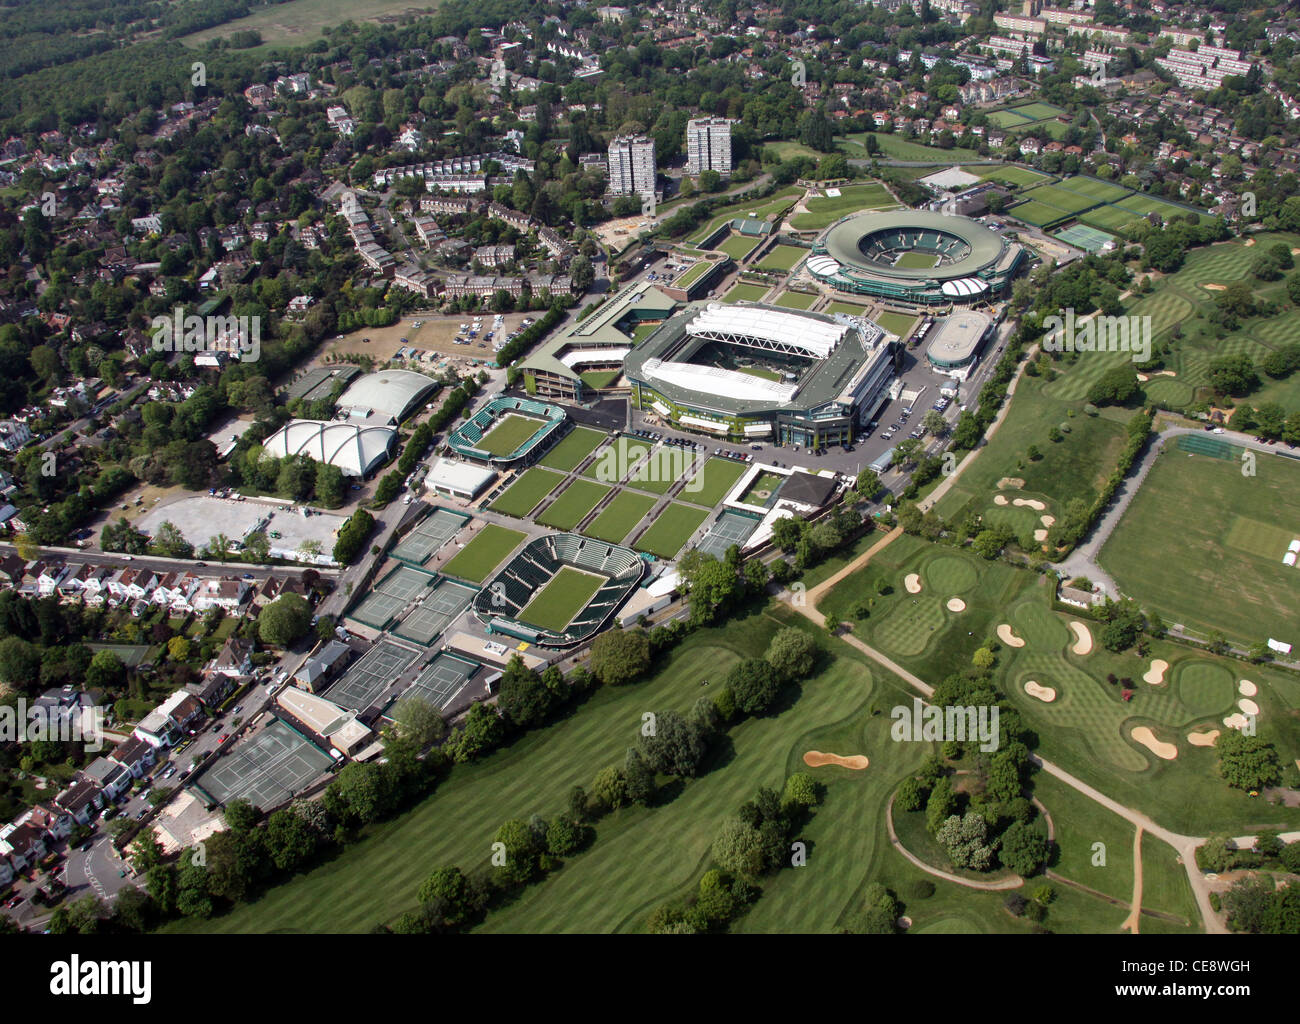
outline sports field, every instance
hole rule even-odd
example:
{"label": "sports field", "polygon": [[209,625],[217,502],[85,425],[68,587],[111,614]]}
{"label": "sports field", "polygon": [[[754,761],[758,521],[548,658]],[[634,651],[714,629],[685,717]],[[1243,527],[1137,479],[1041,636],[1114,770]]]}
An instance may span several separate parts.
{"label": "sports field", "polygon": [[490,523],[484,525],[465,547],[443,565],[441,572],[475,583],[482,583],[526,537],[524,533]]}
{"label": "sports field", "polygon": [[711,508],[717,505],[742,476],[746,468],[744,464],[728,459],[712,457],[706,461],[702,470],[688,482],[679,495],[683,500]]}
{"label": "sports field", "polygon": [[653,450],[647,459],[638,466],[628,480],[628,486],[656,494],[664,494],[694,466],[697,458],[696,453],[692,452],[688,453],[680,448],[665,446]]}
{"label": "sports field", "polygon": [[573,481],[537,518],[538,523],[567,531],[576,526],[609,492],[611,488],[605,484],[579,478]]}
{"label": "sports field", "polygon": [[900,254],[894,265],[903,269],[913,269],[932,268],[937,264],[937,257],[932,253],[917,251],[910,251]]}
{"label": "sports field", "polygon": [[238,31],[257,31],[264,41],[258,50],[288,46],[306,46],[322,39],[324,27],[339,25],[350,20],[359,22],[407,13],[413,8],[430,9],[438,7],[438,0],[292,0],[265,8],[257,8],[254,13],[183,37],[179,41],[186,46],[203,48],[210,40],[228,37]]}
{"label": "sports field", "polygon": [[845,152],[850,157],[859,158],[865,155],[865,139],[867,135],[873,135],[883,157],[906,161],[931,161],[936,164],[955,164],[981,158],[977,152],[956,147],[945,149],[924,145],[895,134],[879,132],[853,134],[845,138]]}
{"label": "sports field", "polygon": [[586,427],[575,427],[541,459],[539,464],[548,468],[564,472],[572,470],[608,436],[602,431]]}
{"label": "sports field", "polygon": [[795,264],[809,255],[810,250],[796,246],[782,245],[778,244],[767,253],[757,265],[758,269],[773,271],[789,271]]}
{"label": "sports field", "polygon": [[558,632],[567,627],[577,613],[586,605],[605,582],[604,577],[564,565],[519,613],[520,620],[542,628]]}
{"label": "sports field", "polygon": [[797,214],[790,219],[791,226],[798,231],[818,230],[828,226],[846,215],[864,210],[873,210],[894,208],[898,205],[885,186],[874,182],[870,184],[842,186],[839,196],[823,196],[807,200],[805,204],[807,212]]}
{"label": "sports field", "polygon": [[737,283],[723,295],[721,301],[728,302],[748,301],[753,302],[760,300],[769,289],[765,286],[741,283]]}
{"label": "sports field", "polygon": [[644,456],[652,447],[650,442],[621,435],[610,445],[603,449],[582,472],[582,476],[608,483],[615,483],[625,478],[631,470],[634,464]]}
{"label": "sports field", "polygon": [[918,316],[901,313],[886,310],[879,313],[872,319],[887,330],[905,340],[910,336],[918,321]]}
{"label": "sports field", "polygon": [[494,511],[522,518],[528,515],[540,502],[543,498],[557,488],[564,479],[563,475],[538,467],[532,467],[519,476],[489,507]]}
{"label": "sports field", "polygon": [[774,305],[786,308],[805,310],[809,309],[821,298],[820,294],[812,294],[790,291],[785,291],[774,300]]}
{"label": "sports field", "polygon": [[1101,564],[1124,590],[1170,623],[1182,623],[1201,633],[1217,628],[1244,646],[1270,637],[1300,645],[1300,567],[1284,566],[1282,559],[1292,541],[1300,538],[1300,463],[1271,454],[1255,456],[1255,476],[1244,476],[1240,449],[1233,448],[1228,459],[1188,453],[1185,443],[1176,447],[1169,442],[1101,553]]}
{"label": "sports field", "polygon": [[1050,176],[1040,171],[1014,165],[1008,165],[992,169],[978,166],[965,169],[986,180],[1018,187],[1026,187],[1050,180]]}
{"label": "sports field", "polygon": [[798,189],[788,188],[760,202],[744,201],[718,210],[708,224],[689,236],[687,241],[694,245],[700,245],[718,231],[725,222],[742,217],[759,220],[764,220],[782,213],[790,208],[801,193]]}
{"label": "sports field", "polygon": [[1032,225],[1044,228],[1055,226],[1069,219],[1072,215],[1055,207],[1032,201],[1019,204],[1007,210],[1007,214]]}
{"label": "sports field", "polygon": [[544,425],[542,420],[512,413],[498,419],[494,426],[475,446],[493,455],[508,455],[515,451]]}
{"label": "sports field", "polygon": [[653,523],[634,543],[635,548],[666,559],[673,559],[680,550],[709,515],[708,510],[673,502],[665,507]]}
{"label": "sports field", "polygon": [[861,316],[866,314],[868,307],[840,300],[836,300],[828,304],[824,311],[827,313],[844,313],[854,316]]}
{"label": "sports field", "polygon": [[582,533],[587,536],[614,543],[620,543],[654,506],[655,498],[632,491],[624,490],[613,499],[596,517]]}
{"label": "sports field", "polygon": [[762,243],[763,239],[733,233],[720,244],[715,247],[730,256],[739,263]]}

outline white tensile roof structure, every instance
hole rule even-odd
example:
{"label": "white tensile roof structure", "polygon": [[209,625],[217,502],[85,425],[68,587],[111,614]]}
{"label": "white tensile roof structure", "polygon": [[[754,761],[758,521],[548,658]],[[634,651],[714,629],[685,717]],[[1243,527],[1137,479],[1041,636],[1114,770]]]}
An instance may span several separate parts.
{"label": "white tensile roof structure", "polygon": [[989,290],[989,285],[980,279],[967,277],[944,282],[941,289],[944,296],[951,298],[964,299],[983,294]]}
{"label": "white tensile roof structure", "polygon": [[649,359],[644,365],[644,374],[652,380],[664,382],[704,393],[746,400],[789,402],[798,390],[797,384],[790,384],[774,381],[744,373],[706,365],[668,362],[658,359]]}
{"label": "white tensile roof structure", "polygon": [[407,370],[394,369],[381,371],[365,375],[354,382],[341,396],[338,403],[339,409],[357,412],[364,417],[374,412],[398,422],[431,389],[437,386],[437,381],[423,374]]}
{"label": "white tensile roof structure", "polygon": [[693,336],[714,339],[748,339],[768,348],[778,350],[797,350],[802,354],[815,358],[827,358],[851,329],[848,325],[824,322],[800,315],[759,308],[711,303],[686,325],[686,332]]}
{"label": "white tensile roof structure", "polygon": [[384,426],[367,426],[341,421],[292,420],[264,442],[265,452],[278,458],[289,456],[306,455],[315,460],[337,466],[345,476],[363,477],[386,459],[396,436],[395,429]]}

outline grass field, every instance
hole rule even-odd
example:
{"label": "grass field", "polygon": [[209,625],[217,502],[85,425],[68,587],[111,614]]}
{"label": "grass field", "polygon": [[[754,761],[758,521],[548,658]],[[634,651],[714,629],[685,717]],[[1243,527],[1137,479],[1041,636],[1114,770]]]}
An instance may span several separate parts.
{"label": "grass field", "polygon": [[522,518],[534,509],[542,499],[557,487],[564,479],[561,474],[537,467],[533,467],[527,470],[512,483],[489,507],[494,511]]}
{"label": "grass field", "polygon": [[468,544],[463,548],[442,567],[442,572],[474,583],[482,583],[526,537],[524,533],[490,523],[484,525]]}
{"label": "grass field", "polygon": [[545,425],[539,419],[512,414],[508,414],[499,419],[491,429],[477,442],[476,447],[493,455],[508,455],[515,451]]}
{"label": "grass field", "polygon": [[719,230],[723,223],[741,217],[764,220],[782,213],[790,208],[801,194],[800,190],[790,187],[762,201],[744,201],[720,209],[706,225],[688,237],[687,242],[696,245],[701,244]]}
{"label": "grass field", "polygon": [[611,488],[605,484],[579,478],[573,481],[537,518],[538,523],[567,531],[576,526],[609,492]]}
{"label": "grass field", "polygon": [[724,252],[738,262],[740,262],[762,243],[763,239],[733,233],[720,244],[716,246],[717,250]]}
{"label": "grass field", "polygon": [[644,517],[656,503],[653,497],[624,489],[599,514],[583,532],[587,536],[613,543],[620,543]]}
{"label": "grass field", "polygon": [[598,390],[609,387],[615,383],[622,374],[622,370],[583,371],[579,375],[584,383],[590,388]]}
{"label": "grass field", "polygon": [[812,294],[790,291],[785,291],[775,299],[773,304],[781,307],[804,310],[811,308],[821,297],[819,294]]}
{"label": "grass field", "polygon": [[979,154],[973,151],[959,148],[944,149],[926,146],[889,133],[874,132],[853,134],[844,140],[846,153],[852,157],[865,156],[865,139],[868,134],[874,136],[883,157],[906,161],[933,161],[937,164],[953,164],[980,159]]}
{"label": "grass field", "polygon": [[540,465],[563,472],[567,472],[573,469],[603,441],[607,435],[602,431],[584,427],[575,427],[540,460]]}
{"label": "grass field", "polygon": [[777,271],[788,271],[799,261],[809,255],[810,250],[796,246],[782,245],[777,245],[763,257],[757,265],[758,269]]}
{"label": "grass field", "polygon": [[741,283],[737,283],[722,296],[721,301],[728,302],[748,301],[753,302],[759,301],[769,289],[765,286]]}
{"label": "grass field", "polygon": [[909,337],[919,320],[918,316],[888,311],[883,311],[873,318],[877,323],[888,331],[897,335],[904,340]]}
{"label": "grass field", "polygon": [[744,465],[734,460],[712,457],[707,460],[699,474],[690,481],[680,495],[682,499],[702,506],[715,507],[742,476],[745,470]]}
{"label": "grass field", "polygon": [[1044,173],[1033,169],[1012,165],[990,169],[978,166],[965,169],[986,180],[1018,187],[1026,187],[1051,180],[1049,176]]}
{"label": "grass field", "polygon": [[805,204],[807,212],[794,215],[789,223],[797,231],[819,230],[828,226],[846,215],[863,210],[874,210],[892,208],[898,205],[885,186],[874,182],[869,184],[845,186],[840,189],[841,195],[836,197],[825,196],[809,199]]}
{"label": "grass field", "polygon": [[636,549],[667,559],[673,559],[680,550],[709,515],[707,510],[673,502],[666,506],[656,520],[633,544]]}
{"label": "grass field", "polygon": [[661,447],[653,451],[648,458],[637,467],[628,481],[628,486],[661,495],[665,493],[693,467],[696,456],[694,452],[688,453],[681,449],[673,447]]}
{"label": "grass field", "polygon": [[837,300],[828,304],[825,310],[828,313],[834,313],[838,312],[856,316],[865,315],[868,308],[863,305]]}
{"label": "grass field", "polygon": [[322,38],[324,28],[350,20],[359,22],[403,14],[412,10],[431,11],[437,8],[439,0],[291,0],[258,11],[247,16],[182,37],[179,41],[186,46],[201,47],[212,39],[226,38],[238,31],[257,31],[263,39],[261,50],[277,46],[306,46]]}
{"label": "grass field", "polygon": [[1127,512],[1101,552],[1101,563],[1125,591],[1169,622],[1183,623],[1202,633],[1216,628],[1244,645],[1271,637],[1300,645],[1300,568],[1283,565],[1282,558],[1291,540],[1300,537],[1300,463],[1263,453],[1255,459],[1256,476],[1244,476],[1238,449],[1229,461],[1191,454],[1171,442],[1160,456]]}
{"label": "grass field", "polygon": [[649,442],[624,436],[620,436],[610,445],[601,451],[598,455],[582,472],[582,476],[608,483],[615,483],[625,478],[633,466],[652,446]]}
{"label": "grass field", "polygon": [[1014,217],[1027,223],[1042,228],[1052,227],[1069,219],[1072,215],[1055,207],[1036,202],[1030,201],[1018,204],[1006,211],[1007,215]]}
{"label": "grass field", "polygon": [[937,258],[934,254],[920,251],[911,251],[900,254],[894,265],[903,269],[926,269],[934,267],[937,262]]}
{"label": "grass field", "polygon": [[567,627],[577,613],[586,605],[605,582],[603,577],[564,565],[519,613],[520,620],[544,629],[560,631]]}

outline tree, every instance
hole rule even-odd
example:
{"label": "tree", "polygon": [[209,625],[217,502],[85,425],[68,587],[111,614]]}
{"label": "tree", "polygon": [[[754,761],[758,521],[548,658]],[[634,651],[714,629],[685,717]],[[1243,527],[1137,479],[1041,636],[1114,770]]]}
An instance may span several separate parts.
{"label": "tree", "polygon": [[191,653],[191,642],[186,636],[175,636],[170,638],[167,644],[168,655],[171,660],[177,662],[187,662]]}
{"label": "tree", "polygon": [[420,902],[432,910],[433,916],[448,926],[457,926],[468,920],[478,909],[477,895],[469,880],[457,866],[447,866],[436,870],[420,885],[417,896]]}
{"label": "tree", "polygon": [[733,667],[726,678],[726,686],[733,693],[736,707],[746,714],[761,714],[769,708],[779,694],[781,683],[781,677],[771,663],[761,658],[753,658],[742,661]]}
{"label": "tree", "polygon": [[598,772],[592,783],[589,796],[590,805],[601,810],[617,810],[628,803],[627,783],[622,770],[617,766],[608,766]]}
{"label": "tree", "polygon": [[536,672],[526,667],[517,654],[511,660],[502,676],[500,685],[498,707],[509,724],[519,729],[529,729],[541,724],[552,707],[552,695]]}
{"label": "tree", "polygon": [[468,762],[495,750],[505,738],[506,733],[505,724],[496,710],[487,704],[476,703],[471,708],[466,718],[464,728],[447,743],[447,750],[458,763]]}
{"label": "tree", "polygon": [[950,780],[946,776],[939,779],[934,785],[926,804],[927,828],[935,834],[948,818],[954,815],[959,805]]}
{"label": "tree", "polygon": [[1024,877],[1029,877],[1036,873],[1046,861],[1048,853],[1047,839],[1037,830],[1021,821],[1015,821],[1002,833],[999,857],[1004,865]]}
{"label": "tree", "polygon": [[792,681],[804,678],[811,674],[815,666],[819,651],[815,641],[809,634],[795,627],[785,627],[776,633],[769,645],[765,657],[781,678]]}
{"label": "tree", "polygon": [[992,668],[996,660],[993,652],[987,647],[981,647],[976,649],[972,657],[972,664],[977,668],[986,671]]}
{"label": "tree", "polygon": [[85,681],[91,686],[99,689],[108,690],[118,689],[124,684],[126,677],[126,668],[117,655],[110,651],[102,650],[94,655],[86,672]]}
{"label": "tree", "polygon": [[1265,787],[1276,784],[1281,778],[1281,762],[1274,746],[1257,736],[1247,736],[1237,730],[1222,731],[1214,744],[1219,754],[1219,771],[1227,783],[1234,788],[1257,791]]}
{"label": "tree", "polygon": [[656,713],[656,727],[653,735],[640,737],[640,750],[647,763],[656,773],[690,777],[695,775],[708,750],[707,736],[701,727],[674,710],[668,710]]}
{"label": "tree", "polygon": [[1092,386],[1087,395],[1087,401],[1095,406],[1108,405],[1123,405],[1134,399],[1141,391],[1141,386],[1131,365],[1121,365],[1105,372]]}
{"label": "tree", "polygon": [[656,793],[656,784],[654,772],[636,748],[628,748],[623,769],[623,775],[627,799],[631,802],[646,806],[650,805]]}
{"label": "tree", "polygon": [[963,818],[953,814],[947,818],[936,834],[937,841],[944,845],[954,866],[980,871],[987,870],[992,860],[993,849],[987,842],[987,823],[983,815],[970,810]]}
{"label": "tree", "polygon": [[393,712],[394,728],[398,737],[412,746],[415,750],[420,751],[440,741],[446,736],[447,728],[446,722],[436,707],[428,701],[417,697],[407,697],[398,702]]}
{"label": "tree", "polygon": [[591,670],[605,685],[622,685],[639,677],[648,669],[650,662],[649,638],[646,632],[640,629],[611,629],[599,635],[593,643],[591,651]]}
{"label": "tree", "polygon": [[17,636],[9,636],[0,641],[0,680],[13,689],[28,692],[35,692],[39,687],[39,676],[41,665],[40,652],[33,644]]}
{"label": "tree", "polygon": [[257,618],[259,638],[265,643],[280,647],[288,647],[306,634],[310,626],[311,607],[303,597],[291,593],[282,595],[262,609]]}
{"label": "tree", "polygon": [[765,864],[763,838],[758,829],[747,823],[736,820],[727,823],[715,839],[711,848],[713,858],[725,871],[742,878],[753,879],[762,874]]}
{"label": "tree", "polygon": [[194,548],[184,537],[179,528],[169,521],[163,521],[156,530],[153,537],[153,548],[161,555],[172,558],[185,559],[192,558]]}
{"label": "tree", "polygon": [[495,842],[504,845],[505,863],[496,866],[500,875],[507,884],[522,884],[531,880],[539,870],[541,855],[544,851],[538,836],[528,824],[517,819],[511,819],[503,823],[496,833]]}

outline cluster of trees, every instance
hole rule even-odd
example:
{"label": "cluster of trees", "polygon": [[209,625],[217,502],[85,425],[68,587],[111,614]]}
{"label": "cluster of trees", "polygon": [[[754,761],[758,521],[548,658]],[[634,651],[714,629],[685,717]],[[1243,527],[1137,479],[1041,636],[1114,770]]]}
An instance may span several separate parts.
{"label": "cluster of trees", "polygon": [[800,518],[789,516],[778,519],[773,523],[772,542],[786,553],[794,552],[793,567],[798,573],[812,567],[856,538],[862,527],[862,518],[850,509],[842,509],[814,524]]}
{"label": "cluster of trees", "polygon": [[758,558],[742,560],[738,546],[731,545],[721,561],[692,548],[679,558],[677,568],[681,587],[688,595],[691,610],[688,624],[678,620],[652,631],[650,640],[653,653],[682,636],[691,629],[717,622],[726,617],[746,599],[764,593],[769,577],[768,567]]}
{"label": "cluster of trees", "polygon": [[1155,413],[1154,409],[1136,411],[1126,425],[1126,438],[1115,465],[1098,495],[1089,507],[1078,498],[1068,502],[1063,513],[1049,530],[1049,543],[1057,548],[1071,549],[1084,538],[1094,522],[1109,505],[1119,487],[1136,461],[1141,457],[1151,436],[1151,427]]}
{"label": "cluster of trees", "polygon": [[726,823],[712,842],[711,853],[715,866],[704,874],[694,892],[683,899],[659,906],[651,915],[645,929],[652,934],[698,934],[722,931],[762,894],[756,883],[762,878],[786,866],[805,863],[803,849],[792,841],[823,797],[822,787],[809,775],[797,773],[789,777],[782,793],[762,787],[754,798],[741,806],[737,818]]}
{"label": "cluster of trees", "polygon": [[1271,876],[1255,876],[1237,881],[1230,890],[1220,898],[1227,915],[1228,926],[1234,931],[1257,934],[1300,934],[1300,886],[1293,884],[1278,887]]}
{"label": "cluster of trees", "polygon": [[276,647],[288,647],[307,634],[311,624],[312,613],[311,606],[304,598],[296,594],[285,593],[262,608],[257,617],[259,636],[263,642]]}
{"label": "cluster of trees", "polygon": [[353,513],[339,530],[332,554],[335,561],[342,565],[351,564],[361,552],[375,525],[374,515],[363,509],[358,509]]}
{"label": "cluster of trees", "polygon": [[1243,790],[1256,792],[1266,787],[1277,784],[1282,778],[1282,763],[1275,747],[1258,736],[1247,736],[1241,730],[1227,729],[1221,732],[1214,744],[1219,756],[1218,770],[1229,786]]}

